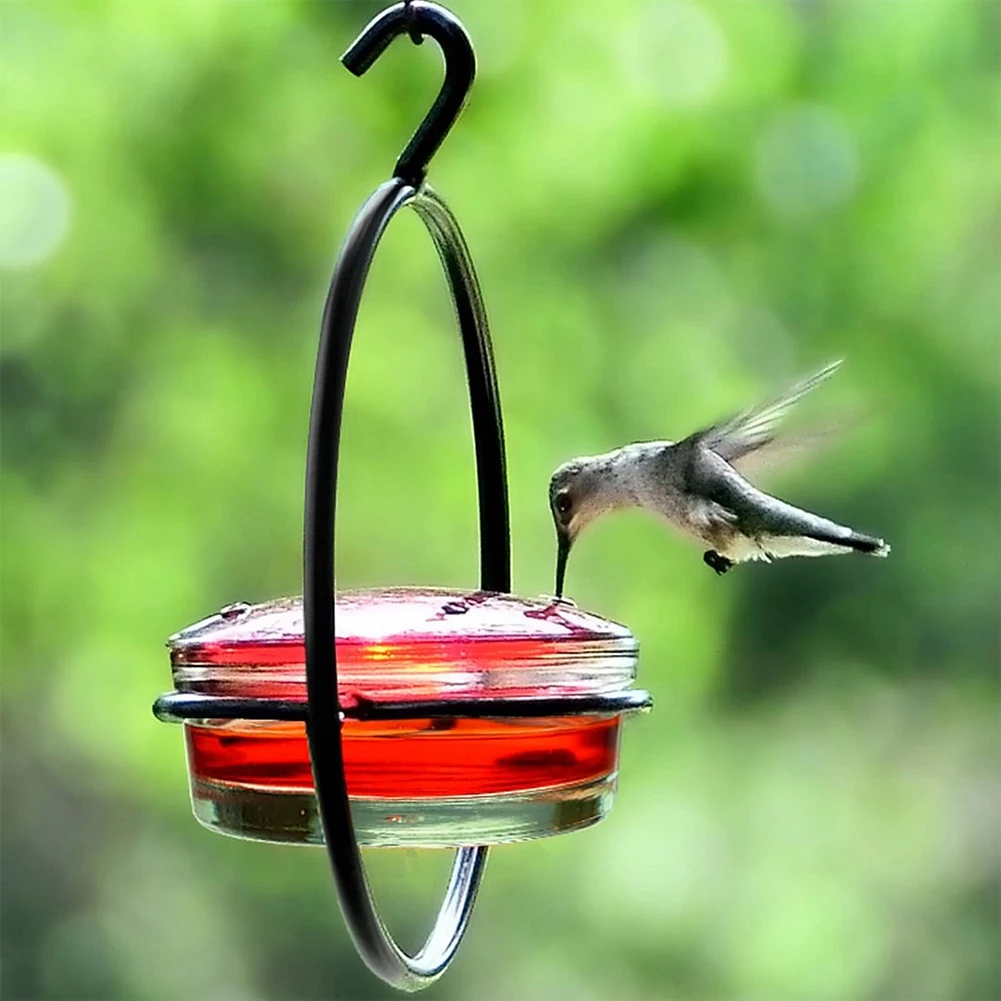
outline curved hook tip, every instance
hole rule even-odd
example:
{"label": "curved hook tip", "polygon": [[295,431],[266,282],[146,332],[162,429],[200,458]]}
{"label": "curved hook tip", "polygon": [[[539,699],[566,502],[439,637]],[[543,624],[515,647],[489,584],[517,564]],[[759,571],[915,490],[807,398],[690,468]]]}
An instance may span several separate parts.
{"label": "curved hook tip", "polygon": [[340,58],[341,63],[356,76],[363,75],[398,35],[408,33],[414,44],[421,45],[425,39],[420,22],[425,14],[425,8],[434,7],[459,23],[451,13],[435,5],[406,0],[381,12],[373,18],[343,54]]}
{"label": "curved hook tip", "polygon": [[445,60],[445,78],[437,98],[397,162],[394,175],[415,185],[421,184],[428,163],[447,135],[466,101],[475,73],[475,57],[470,37],[457,17],[445,8],[423,0],[409,0],[394,5],[375,17],[341,57],[341,62],[350,72],[359,77],[367,71],[398,35],[408,33],[417,45],[428,35],[438,42]]}

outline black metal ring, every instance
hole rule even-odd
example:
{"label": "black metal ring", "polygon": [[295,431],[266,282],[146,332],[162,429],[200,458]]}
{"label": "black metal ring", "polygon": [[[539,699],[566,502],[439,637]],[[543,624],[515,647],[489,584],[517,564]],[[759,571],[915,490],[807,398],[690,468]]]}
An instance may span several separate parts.
{"label": "black metal ring", "polygon": [[[606,715],[645,710],[652,706],[652,698],[648,692],[636,688],[615,693],[537,697],[499,697],[402,701],[377,701],[362,699],[340,709],[341,718],[362,721],[472,718],[477,719],[530,719],[584,715]],[[208,695],[203,692],[174,692],[159,696],[153,707],[154,715],[164,723],[198,719],[242,719],[258,721],[306,721],[309,715],[307,702],[301,700]]]}
{"label": "black metal ring", "polygon": [[373,972],[399,989],[418,990],[440,975],[452,959],[468,924],[488,852],[484,846],[459,849],[445,897],[431,934],[417,956],[410,957],[399,948],[381,922],[367,882],[353,826],[345,778],[341,740],[335,651],[334,602],[335,507],[340,431],[349,353],[362,291],[377,245],[395,213],[411,204],[426,225],[440,257],[456,311],[464,349],[474,433],[479,505],[481,589],[500,592],[510,591],[510,543],[505,460],[500,408],[486,316],[473,264],[458,224],[442,200],[426,186],[418,190],[398,176],[379,187],[368,199],[353,222],[335,268],[324,313],[314,386],[307,463],[304,546],[304,622],[308,700],[307,730],[318,805],[343,914],[360,954]]}

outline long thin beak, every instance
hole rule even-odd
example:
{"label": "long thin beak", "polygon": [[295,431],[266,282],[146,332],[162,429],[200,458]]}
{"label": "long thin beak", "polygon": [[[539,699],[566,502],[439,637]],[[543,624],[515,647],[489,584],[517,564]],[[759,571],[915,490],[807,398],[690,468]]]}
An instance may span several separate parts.
{"label": "long thin beak", "polygon": [[560,599],[563,595],[564,580],[567,562],[571,546],[570,536],[557,529],[558,547],[556,573],[556,579],[555,596]]}

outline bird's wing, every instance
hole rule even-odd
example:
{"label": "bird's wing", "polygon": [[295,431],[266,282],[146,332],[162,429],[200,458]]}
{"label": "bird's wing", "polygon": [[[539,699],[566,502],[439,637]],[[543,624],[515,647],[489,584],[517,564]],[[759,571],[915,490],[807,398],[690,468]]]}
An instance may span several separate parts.
{"label": "bird's wing", "polygon": [[796,403],[814,388],[834,374],[841,364],[839,360],[829,364],[812,376],[799,382],[777,399],[762,406],[746,410],[730,418],[712,425],[697,432],[692,437],[727,461],[732,462],[763,447],[774,440],[778,426]]}
{"label": "bird's wing", "polygon": [[744,477],[755,480],[781,469],[785,471],[805,460],[814,458],[819,454],[841,442],[859,425],[856,417],[845,418],[791,432],[783,432],[753,451],[747,452],[731,463]]}

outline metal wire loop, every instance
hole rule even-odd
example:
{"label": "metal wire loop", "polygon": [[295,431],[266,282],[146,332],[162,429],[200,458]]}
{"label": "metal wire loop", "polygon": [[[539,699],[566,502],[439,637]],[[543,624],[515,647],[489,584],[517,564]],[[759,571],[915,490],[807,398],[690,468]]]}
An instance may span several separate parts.
{"label": "metal wire loop", "polygon": [[[538,697],[488,697],[409,701],[377,701],[357,698],[349,705],[340,706],[340,717],[359,721],[481,719],[520,719],[595,715],[599,716],[648,710],[653,702],[648,692],[636,688],[620,692]],[[158,697],[153,707],[154,715],[162,721],[241,719],[287,721],[306,721],[309,717],[308,704],[300,699],[287,699],[221,696],[197,692],[172,692]]]}
{"label": "metal wire loop", "polygon": [[433,3],[409,0],[384,11],[371,22],[341,58],[354,75],[363,75],[396,36],[407,31],[415,42],[425,33],[438,41],[445,58],[445,78],[437,98],[397,162],[394,178],[371,194],[351,225],[334,271],[323,317],[314,384],[307,461],[304,543],[304,621],[308,706],[307,731],[318,805],[342,911],[357,948],[371,970],[396,988],[415,991],[435,980],[451,961],[467,927],[487,856],[486,846],[459,849],[437,920],[422,950],[411,958],[398,947],[381,922],[369,889],[352,821],[344,770],[336,664],[334,616],[334,561],[337,464],[348,358],[362,291],[377,246],[392,217],[410,203],[423,220],[438,251],[454,303],[464,349],[474,433],[479,507],[481,589],[502,592],[510,590],[510,538],[505,459],[499,399],[485,310],[472,261],[455,218],[432,190],[422,186],[428,163],[447,134],[465,102],[476,69],[471,41],[457,17]]}
{"label": "metal wire loop", "polygon": [[397,177],[379,187],[364,204],[349,230],[334,272],[323,317],[313,393],[307,462],[304,544],[304,628],[308,705],[307,728],[318,805],[342,911],[358,950],[371,970],[393,986],[406,990],[421,989],[441,974],[454,956],[469,921],[487,855],[486,846],[459,849],[443,903],[431,934],[417,956],[408,956],[397,946],[380,920],[368,886],[354,830],[344,773],[335,650],[334,554],[337,463],[348,359],[362,291],[376,248],[391,219],[403,207],[411,204],[424,222],[438,252],[455,307],[464,350],[474,434],[479,508],[481,590],[500,592],[510,591],[510,539],[505,460],[500,407],[486,316],[475,271],[459,226],[443,201],[431,190]]}

